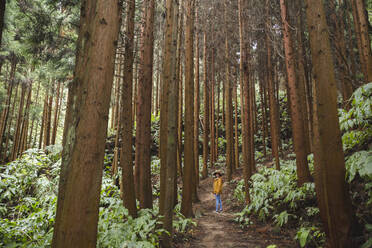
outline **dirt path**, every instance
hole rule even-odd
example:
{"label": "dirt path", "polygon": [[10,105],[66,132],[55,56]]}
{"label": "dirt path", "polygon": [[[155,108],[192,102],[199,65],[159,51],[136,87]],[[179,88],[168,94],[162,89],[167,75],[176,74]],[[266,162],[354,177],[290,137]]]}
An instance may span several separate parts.
{"label": "dirt path", "polygon": [[233,221],[235,217],[234,215],[237,211],[232,197],[233,191],[233,187],[225,183],[221,199],[223,204],[224,211],[221,213],[215,213],[215,202],[214,195],[211,193],[213,180],[212,178],[208,178],[200,182],[199,195],[200,202],[193,205],[196,218],[197,226],[193,231],[191,239],[187,243],[177,244],[176,247],[191,248],[217,248],[221,247],[241,248],[245,247],[260,248],[264,248],[275,243],[279,247],[297,247],[290,237],[285,237],[277,230],[269,225],[252,225],[249,229],[242,230],[238,224]]}

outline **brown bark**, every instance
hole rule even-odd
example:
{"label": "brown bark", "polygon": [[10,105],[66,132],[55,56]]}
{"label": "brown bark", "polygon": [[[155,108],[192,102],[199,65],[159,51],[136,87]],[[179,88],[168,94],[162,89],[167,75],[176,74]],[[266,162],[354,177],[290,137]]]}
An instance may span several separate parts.
{"label": "brown bark", "polygon": [[[34,135],[33,137],[33,133],[34,127],[35,119],[33,116],[32,120],[28,142],[28,147],[32,147],[34,146],[34,142],[33,142],[35,139]],[[38,83],[35,100],[35,105],[38,105],[39,97],[39,95],[41,82],[39,79]]]}
{"label": "brown bark", "polygon": [[10,155],[11,157],[11,153],[10,151],[7,155],[9,143],[11,131],[11,128],[13,124],[14,114],[16,103],[18,99],[17,98],[19,90],[18,91],[19,85],[20,84],[17,84],[15,89],[15,93],[13,102],[11,105],[8,124],[5,127],[6,136],[5,145],[2,156],[4,158],[4,162],[7,158],[9,160]]}
{"label": "brown bark", "polygon": [[185,32],[185,106],[188,106],[185,109],[185,128],[184,141],[185,139],[184,148],[184,165],[183,186],[181,208],[181,212],[185,217],[189,217],[193,216],[192,203],[193,187],[192,183],[194,182],[194,149],[193,147],[194,143],[193,139],[194,123],[194,108],[193,104],[194,98],[194,84],[193,45],[194,24],[195,12],[195,0],[185,0],[185,15],[186,19]]}
{"label": "brown bark", "polygon": [[203,127],[204,125],[203,134],[203,166],[202,175],[203,179],[207,178],[208,176],[208,170],[209,150],[209,132],[210,124],[209,119],[210,115],[209,110],[209,98],[210,92],[209,94],[210,83],[208,79],[208,69],[209,69],[207,65],[207,43],[206,45],[207,40],[206,33],[204,33],[203,38],[203,51],[204,77],[203,76],[204,85],[203,96],[204,106],[204,110]]}
{"label": "brown bark", "polygon": [[224,85],[225,89],[224,88],[225,94],[225,117],[226,143],[226,172],[227,180],[230,181],[232,177],[232,174],[234,170],[234,151],[233,142],[234,144],[232,117],[233,119],[232,112],[232,88],[230,82],[230,76],[229,53],[228,32],[227,23],[227,10],[228,6],[227,4],[227,0],[224,0],[224,16],[225,48],[225,81]]}
{"label": "brown bark", "polygon": [[135,181],[136,187],[138,187],[138,193],[140,204],[140,208],[152,208],[153,204],[152,199],[151,172],[150,164],[151,160],[150,154],[151,138],[151,103],[153,64],[154,28],[153,30],[154,20],[155,0],[145,0],[143,4],[143,9],[144,11],[141,41],[139,74],[137,102],[136,121],[137,125],[136,134],[136,145],[135,164],[136,168],[135,173],[136,174]]}
{"label": "brown bark", "polygon": [[58,125],[58,115],[60,106],[59,103],[60,99],[61,83],[58,83],[56,94],[55,103],[54,118],[54,122],[53,126],[52,135],[51,144],[53,145],[55,144],[57,131]]}
{"label": "brown bark", "polygon": [[41,124],[39,136],[39,141],[38,148],[41,149],[43,144],[43,140],[45,128],[46,119],[47,109],[48,97],[46,94],[44,98],[43,111],[42,118],[41,122],[42,122]]}
{"label": "brown bark", "polygon": [[297,177],[298,181],[298,185],[301,186],[306,182],[310,182],[311,178],[310,173],[307,162],[307,150],[305,136],[306,138],[307,134],[304,129],[304,121],[301,107],[303,107],[300,97],[300,83],[296,79],[296,71],[295,64],[296,66],[295,55],[293,49],[293,42],[291,33],[289,27],[288,19],[287,6],[285,0],[280,0],[281,14],[283,29],[284,44],[285,56],[285,60],[287,72],[289,91],[291,113],[292,127],[292,131],[294,146],[294,150],[296,155]]}
{"label": "brown bark", "polygon": [[244,17],[244,11],[246,8],[247,0],[238,0],[239,16],[239,29],[240,51],[240,63],[239,65],[240,77],[241,107],[242,131],[242,147],[243,169],[243,174],[245,190],[245,201],[247,205],[250,201],[249,188],[249,180],[252,174],[250,169],[249,162],[249,141],[248,136],[249,132],[248,127],[248,104],[247,99],[248,93],[247,88],[248,64],[247,64],[245,31],[246,25],[246,20]]}
{"label": "brown bark", "polygon": [[31,84],[27,87],[29,88],[27,96],[26,104],[24,114],[23,121],[21,125],[21,129],[20,144],[17,151],[17,156],[22,154],[26,149],[27,145],[27,136],[29,120],[29,113],[31,101],[32,88],[32,84]]}
{"label": "brown bark", "polygon": [[115,46],[119,28],[120,9],[118,1],[88,0],[82,2],[79,36],[77,44],[77,56],[74,74],[74,81],[69,87],[69,95],[63,141],[62,163],[58,195],[56,221],[54,227],[52,247],[96,247],[98,216],[105,142],[106,142],[109,108],[114,69]]}
{"label": "brown bark", "polygon": [[0,123],[0,154],[2,154],[2,148],[3,138],[5,137],[5,133],[9,116],[10,106],[14,84],[13,82],[15,74],[16,68],[16,60],[17,59],[13,58],[11,64],[11,70],[9,78],[9,82],[7,90],[7,97],[4,110],[2,111]]}
{"label": "brown bark", "polygon": [[314,99],[314,154],[315,176],[315,185],[320,213],[328,239],[326,246],[333,247],[350,247],[351,217],[352,209],[347,187],[345,181],[345,165],[342,147],[337,108],[337,92],[331,53],[331,49],[323,3],[319,1],[311,0],[307,0],[307,21],[310,38],[310,44],[313,66],[313,72],[315,81],[313,85]]}
{"label": "brown bark", "polygon": [[[197,32],[195,35],[195,47],[196,51],[195,58],[195,78],[194,83],[195,81],[194,90],[195,88],[194,103],[194,161],[195,167],[196,187],[199,183],[199,124],[200,102],[200,92],[199,71],[199,37]],[[197,11],[196,14],[196,20],[198,19],[197,16]]]}
{"label": "brown bark", "polygon": [[16,130],[14,135],[12,151],[11,160],[12,161],[16,159],[18,155],[18,151],[20,146],[21,138],[21,131],[24,115],[23,117],[24,107],[25,97],[27,88],[25,84],[22,84],[21,89],[20,104],[19,104],[17,121],[16,124]]}
{"label": "brown bark", "polygon": [[166,7],[165,40],[163,51],[164,55],[163,68],[163,84],[164,88],[162,100],[166,103],[161,106],[166,108],[161,110],[161,115],[165,115],[164,119],[168,122],[165,124],[166,130],[162,134],[167,140],[162,139],[165,152],[161,158],[167,160],[162,162],[162,172],[160,185],[165,189],[160,193],[160,202],[163,202],[160,212],[164,217],[163,220],[163,228],[169,232],[169,234],[162,234],[161,247],[172,247],[173,228],[172,224],[173,218],[174,196],[175,184],[177,154],[177,107],[177,95],[178,91],[177,84],[178,77],[176,68],[177,64],[176,62],[177,58],[176,54],[177,44],[178,14],[178,1],[174,0],[166,0]]}
{"label": "brown bark", "polygon": [[[182,176],[183,176],[182,163],[182,142],[183,120],[183,81],[182,58],[182,28],[184,24],[183,23],[183,15],[182,8],[181,7],[180,12],[180,16],[178,24],[178,28],[177,47],[177,65],[176,72],[178,76],[178,93],[177,97],[178,101],[177,122],[177,132],[178,130],[177,137],[177,162],[178,174]],[[179,4],[182,6],[182,3]]]}
{"label": "brown bark", "polygon": [[216,138],[215,132],[216,128],[215,111],[215,50],[216,49],[212,48],[211,53],[211,74],[210,79],[211,77],[210,88],[210,117],[211,115],[210,122],[210,151],[210,167],[212,168],[214,167],[214,163],[216,160],[216,140],[215,136]]}
{"label": "brown bark", "polygon": [[7,2],[6,0],[2,0],[1,2],[0,0],[0,47],[2,44],[2,36],[4,25],[4,17],[6,6],[6,2]]}
{"label": "brown bark", "polygon": [[368,30],[369,23],[368,20],[368,16],[365,14],[367,13],[364,1],[362,0],[352,0],[354,3],[356,11],[357,16],[356,19],[354,15],[354,17],[357,21],[358,27],[359,25],[357,36],[359,32],[360,37],[361,47],[359,51],[360,56],[361,58],[362,66],[364,74],[364,79],[365,83],[372,82],[372,60],[371,43]]}
{"label": "brown bark", "polygon": [[120,126],[122,137],[120,156],[120,165],[122,169],[122,179],[123,203],[124,207],[128,209],[129,214],[134,218],[137,217],[137,211],[135,193],[133,170],[133,158],[132,154],[133,134],[132,102],[133,92],[133,74],[134,52],[134,29],[135,7],[135,0],[127,0],[126,19],[126,32],[125,53],[123,69],[123,82],[121,95]]}
{"label": "brown bark", "polygon": [[235,168],[239,168],[239,161],[238,136],[238,99],[237,86],[237,82],[236,82],[233,87],[233,92],[234,110],[234,154]]}
{"label": "brown bark", "polygon": [[[280,170],[279,155],[279,124],[278,107],[276,102],[274,90],[274,86],[272,72],[271,45],[269,35],[269,31],[270,30],[266,30],[266,38],[267,60],[266,68],[267,74],[267,81],[269,97],[270,117],[271,141],[271,145],[273,157],[275,157],[275,161],[276,169]],[[268,5],[269,1],[266,0],[266,13],[267,23],[266,28],[268,29],[269,25],[269,10]]]}

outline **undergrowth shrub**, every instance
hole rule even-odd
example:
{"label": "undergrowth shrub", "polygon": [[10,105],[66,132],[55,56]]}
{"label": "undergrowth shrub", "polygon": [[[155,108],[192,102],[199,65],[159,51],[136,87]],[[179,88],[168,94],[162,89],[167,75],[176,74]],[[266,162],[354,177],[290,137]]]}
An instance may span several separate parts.
{"label": "undergrowth shrub", "polygon": [[[30,149],[19,159],[8,164],[0,166],[0,247],[50,247],[52,240],[56,209],[59,174],[61,164],[60,155],[61,148],[55,147],[49,147],[46,152],[36,149]],[[97,247],[158,247],[160,235],[163,231],[157,206],[152,209],[143,209],[138,212],[139,217],[134,219],[128,214],[128,210],[123,207],[119,188],[115,185],[109,169],[104,171],[102,182],[99,215]],[[179,207],[175,209],[174,227],[177,232],[186,232],[190,226],[196,223],[180,214]]]}
{"label": "undergrowth shrub", "polygon": [[[294,160],[281,161],[281,170],[279,171],[274,168],[261,167],[256,174],[252,175],[250,182],[251,186],[249,190],[251,199],[251,203],[240,212],[236,214],[235,221],[239,222],[243,228],[253,224],[253,218],[263,222],[271,219],[279,227],[288,226],[299,229],[313,227],[321,230],[313,224],[319,216],[319,210],[316,206],[315,191],[315,187],[314,183],[306,183],[301,187],[297,187],[297,180],[295,159]],[[309,232],[306,240],[315,244],[322,244],[324,241],[324,236],[314,232]],[[239,201],[244,202],[244,181],[240,180],[233,194]],[[312,162],[309,167],[312,169]]]}

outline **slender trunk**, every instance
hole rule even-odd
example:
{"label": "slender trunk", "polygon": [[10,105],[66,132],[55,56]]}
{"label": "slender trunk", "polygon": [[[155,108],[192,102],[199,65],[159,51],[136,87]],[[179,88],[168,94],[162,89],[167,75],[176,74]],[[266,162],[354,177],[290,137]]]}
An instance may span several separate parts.
{"label": "slender trunk", "polygon": [[152,199],[151,172],[150,164],[151,160],[150,154],[151,142],[151,103],[153,64],[154,30],[154,22],[155,0],[145,0],[143,4],[143,21],[141,41],[139,74],[136,119],[137,126],[136,133],[136,146],[135,160],[136,186],[138,186],[138,193],[140,204],[140,208],[152,208],[153,204]]}
{"label": "slender trunk", "polygon": [[[31,147],[33,147],[33,142],[32,142],[34,137],[33,136],[34,125],[35,119],[33,115],[32,117],[32,121],[30,131],[29,138],[27,144],[28,142],[28,148]],[[39,95],[41,82],[39,79],[38,83],[36,95],[35,99],[36,99],[35,105],[38,105],[39,97]]]}
{"label": "slender trunk", "polygon": [[21,87],[21,93],[20,102],[18,110],[18,115],[16,125],[16,129],[13,140],[13,145],[12,150],[11,161],[14,161],[18,156],[18,152],[20,144],[21,132],[22,124],[24,116],[23,117],[24,107],[25,96],[27,88],[25,84],[24,83]]}
{"label": "slender trunk", "polygon": [[6,2],[7,2],[6,0],[2,0],[1,2],[0,0],[0,47],[2,44],[2,36],[4,25],[4,17],[6,6]]}
{"label": "slender trunk", "polygon": [[5,146],[3,152],[2,157],[4,158],[4,162],[7,158],[9,160],[11,153],[10,148],[9,150],[9,154],[7,154],[8,152],[9,143],[11,132],[11,128],[13,125],[14,114],[17,100],[18,100],[17,98],[19,90],[18,91],[19,85],[20,84],[17,84],[15,90],[15,94],[13,102],[11,105],[12,106],[10,110],[9,121],[8,121],[9,123],[5,126],[5,130],[4,131],[6,134]]}
{"label": "slender trunk", "polygon": [[56,95],[55,102],[54,122],[53,126],[52,135],[51,144],[53,145],[55,144],[57,131],[58,125],[58,114],[60,106],[59,105],[60,91],[61,87],[61,83],[58,83]]}
{"label": "slender trunk", "polygon": [[52,248],[64,247],[96,247],[98,218],[104,154],[107,131],[111,92],[114,70],[115,46],[119,30],[120,16],[121,7],[118,1],[87,0],[82,2],[79,36],[77,44],[77,55],[74,74],[74,82],[69,85],[69,94],[64,133],[61,171],[58,194],[56,220],[54,228]]}
{"label": "slender trunk", "polygon": [[363,69],[364,73],[364,80],[366,84],[370,82],[372,82],[372,60],[371,43],[369,34],[368,29],[369,25],[367,13],[365,5],[364,0],[351,0],[355,2],[356,11],[358,16],[357,18],[357,22],[359,26],[361,45],[361,49],[359,52],[361,57],[363,57],[364,58],[360,60],[365,64],[362,64]]}
{"label": "slender trunk", "polygon": [[325,15],[324,7],[322,1],[307,0],[307,21],[309,33],[315,83],[313,84],[314,100],[314,154],[315,176],[315,185],[320,213],[328,239],[326,247],[350,247],[351,217],[352,210],[346,183],[345,182],[345,165],[341,139],[337,109],[337,92],[331,53],[331,49]]}
{"label": "slender trunk", "polygon": [[42,119],[41,122],[42,122],[41,125],[39,136],[39,143],[38,148],[41,149],[42,147],[44,134],[46,118],[47,108],[47,97],[49,96],[45,95],[44,99]]}
{"label": "slender trunk", "polygon": [[[266,30],[266,38],[267,60],[266,70],[267,72],[267,80],[269,96],[270,115],[271,141],[271,145],[273,157],[275,157],[275,161],[276,169],[280,171],[279,154],[279,125],[278,108],[275,97],[272,70],[271,46],[269,35],[269,30]],[[268,5],[269,1],[266,0],[266,14],[267,22],[266,28],[270,27],[269,22],[269,10]]]}
{"label": "slender trunk", "polygon": [[214,48],[212,48],[211,53],[211,67],[210,65],[211,71],[210,69],[211,74],[210,79],[211,77],[210,88],[210,138],[210,145],[211,143],[210,152],[210,160],[209,158],[210,163],[210,167],[213,168],[214,166],[214,162],[216,161],[215,154],[215,144],[216,146],[215,137],[215,128],[216,124],[215,117],[215,64],[214,66],[215,60],[215,52]]}
{"label": "slender trunk", "polygon": [[[177,132],[178,130],[177,137],[177,162],[178,174],[183,177],[182,162],[182,142],[183,120],[183,81],[182,58],[182,32],[183,34],[182,28],[184,24],[183,23],[183,15],[184,15],[182,11],[183,8],[181,7],[180,13],[180,17],[178,22],[178,26],[177,49],[177,65],[176,72],[178,76],[178,93],[177,97],[178,101],[177,122]],[[180,2],[180,6],[182,6],[182,2],[181,4]]]}
{"label": "slender trunk", "polygon": [[204,62],[203,60],[204,68],[204,79],[203,77],[204,85],[203,95],[204,107],[204,119],[203,123],[204,127],[203,134],[203,166],[202,175],[203,179],[207,178],[208,176],[208,170],[209,150],[209,129],[210,125],[209,120],[210,115],[209,112],[209,98],[210,92],[209,94],[210,83],[208,80],[208,69],[209,69],[207,65],[207,43],[206,45],[207,40],[206,33],[204,33],[203,51]]}
{"label": "slender trunk", "polygon": [[120,156],[120,165],[122,169],[122,179],[123,203],[124,207],[128,209],[129,214],[134,218],[137,217],[137,211],[135,193],[133,170],[133,150],[132,146],[133,142],[133,107],[132,109],[133,101],[132,102],[133,94],[133,74],[134,52],[134,34],[135,0],[127,0],[126,19],[126,32],[125,53],[123,69],[124,69],[123,76],[123,82],[121,96],[121,104],[120,117],[121,123],[120,128],[122,136]]}
{"label": "slender trunk", "polygon": [[24,152],[26,148],[27,140],[27,136],[29,120],[29,111],[31,102],[32,84],[29,85],[29,90],[27,96],[26,104],[24,114],[22,126],[21,128],[20,145],[19,145],[17,153],[21,155]]}
{"label": "slender trunk", "polygon": [[218,158],[218,145],[219,131],[220,113],[220,81],[221,81],[219,77],[217,79],[217,110],[216,129],[215,140],[212,142],[215,142],[214,160],[213,162],[217,162]]}
{"label": "slender trunk", "polygon": [[298,181],[298,185],[301,186],[306,182],[310,182],[311,180],[310,172],[308,167],[307,160],[306,142],[305,138],[307,134],[304,129],[304,121],[301,107],[303,107],[301,103],[300,94],[300,89],[301,87],[296,79],[296,71],[295,64],[296,66],[295,55],[293,49],[293,43],[291,33],[289,27],[288,19],[287,6],[285,0],[280,0],[281,14],[282,21],[283,25],[284,47],[285,53],[285,61],[286,65],[289,89],[290,105],[291,110],[292,130],[294,149],[296,156],[297,175]]}
{"label": "slender trunk", "polygon": [[161,110],[161,115],[165,117],[161,120],[166,120],[165,127],[166,130],[161,133],[164,149],[161,159],[166,161],[162,161],[161,178],[161,188],[165,189],[160,194],[160,200],[162,208],[160,208],[160,213],[164,216],[163,221],[163,228],[169,232],[169,234],[162,234],[161,247],[172,247],[173,228],[172,224],[173,218],[174,196],[175,184],[177,153],[177,107],[177,92],[178,94],[177,83],[178,77],[176,69],[177,64],[176,62],[177,58],[176,54],[177,46],[178,12],[177,0],[166,0],[166,7],[165,38],[163,52],[163,86],[162,102],[165,101],[161,106],[166,108]]}
{"label": "slender trunk", "polygon": [[225,88],[225,109],[226,113],[225,118],[226,142],[227,140],[226,147],[226,168],[227,180],[230,182],[234,168],[233,142],[233,138],[234,140],[232,129],[233,131],[232,118],[232,93],[230,81],[230,76],[229,53],[228,32],[227,23],[227,0],[224,0],[224,16],[225,48]]}
{"label": "slender trunk", "polygon": [[[235,168],[239,168],[239,155],[238,132],[238,97],[237,86],[237,82],[236,82],[233,87],[233,91],[234,109],[234,144]],[[236,81],[235,79],[234,81]]]}
{"label": "slender trunk", "polygon": [[[194,89],[195,87],[194,104],[194,154],[195,174],[197,184],[195,185],[196,187],[199,183],[199,124],[200,102],[200,93],[199,72],[199,37],[197,32],[195,35],[195,47],[196,51],[195,58],[195,78],[194,83],[195,81]],[[196,21],[197,19],[197,11],[196,13]]]}
{"label": "slender trunk", "polygon": [[16,68],[16,60],[17,59],[13,58],[11,64],[11,69],[9,78],[9,82],[7,90],[7,97],[4,110],[2,111],[0,123],[0,154],[2,154],[2,148],[3,138],[5,137],[5,133],[9,116],[10,104],[11,102],[14,85],[13,81],[14,79]]}
{"label": "slender trunk", "polygon": [[184,136],[185,141],[184,146],[184,165],[183,186],[181,208],[181,212],[185,217],[189,217],[193,216],[192,203],[193,187],[192,183],[194,183],[194,149],[193,147],[194,143],[193,139],[194,123],[193,119],[194,117],[194,108],[193,104],[194,98],[194,85],[193,46],[194,21],[195,15],[195,0],[185,0],[185,14],[186,18],[185,33],[185,106],[188,106],[185,109],[185,132]]}

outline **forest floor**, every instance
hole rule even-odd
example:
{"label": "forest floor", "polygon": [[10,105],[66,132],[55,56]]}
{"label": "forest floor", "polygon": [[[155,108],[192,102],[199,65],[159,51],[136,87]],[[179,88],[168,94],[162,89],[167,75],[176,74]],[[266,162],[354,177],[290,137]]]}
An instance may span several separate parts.
{"label": "forest floor", "polygon": [[[175,247],[180,248],[217,248],[221,247],[241,248],[245,247],[260,248],[265,248],[270,245],[276,245],[277,248],[292,247],[299,247],[293,239],[293,232],[290,230],[282,230],[269,223],[254,223],[247,228],[242,229],[238,223],[234,222],[235,214],[241,211],[242,205],[233,197],[234,187],[235,183],[224,183],[222,196],[223,212],[215,213],[215,199],[212,193],[213,185],[213,178],[210,177],[200,182],[198,191],[200,202],[194,204],[195,221],[197,222],[197,226],[190,231],[190,235],[186,239],[176,241]],[[241,171],[237,171],[233,179],[237,180],[241,180]]]}

